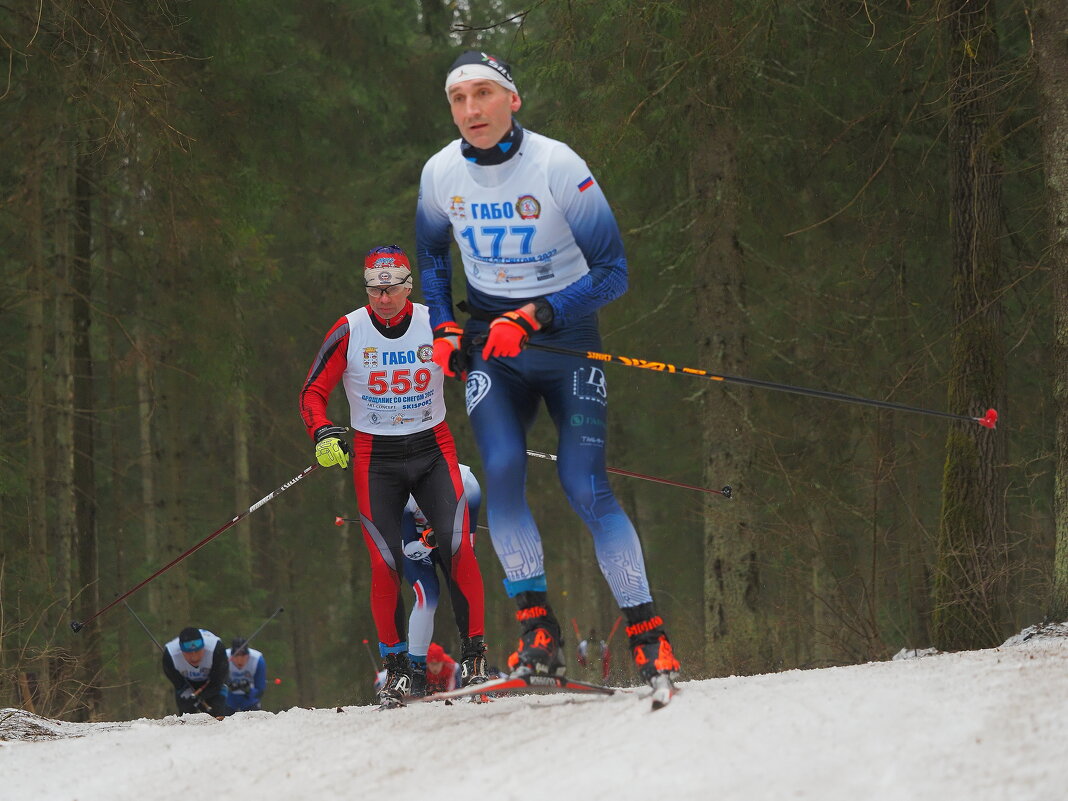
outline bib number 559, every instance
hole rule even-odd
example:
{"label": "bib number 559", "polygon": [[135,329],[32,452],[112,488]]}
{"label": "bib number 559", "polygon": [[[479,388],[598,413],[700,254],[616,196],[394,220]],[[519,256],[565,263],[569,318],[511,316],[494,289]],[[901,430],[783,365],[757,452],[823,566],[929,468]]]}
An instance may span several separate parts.
{"label": "bib number 559", "polygon": [[407,369],[371,371],[368,378],[368,391],[375,395],[384,395],[390,393],[397,395],[404,395],[413,391],[422,392],[426,390],[431,380],[431,373],[429,369],[423,368],[414,371]]}

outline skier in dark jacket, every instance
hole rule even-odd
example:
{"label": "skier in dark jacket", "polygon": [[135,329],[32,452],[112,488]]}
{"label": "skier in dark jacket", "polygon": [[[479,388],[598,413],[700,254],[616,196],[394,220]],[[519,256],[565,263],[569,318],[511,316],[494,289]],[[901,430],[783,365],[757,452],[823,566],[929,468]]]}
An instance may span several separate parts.
{"label": "skier in dark jacket", "polygon": [[229,665],[223,641],[210,631],[189,626],[164,646],[162,660],[163,671],[174,686],[178,715],[200,712],[206,712],[216,717],[222,717],[231,714],[227,701],[225,684],[229,674]]}

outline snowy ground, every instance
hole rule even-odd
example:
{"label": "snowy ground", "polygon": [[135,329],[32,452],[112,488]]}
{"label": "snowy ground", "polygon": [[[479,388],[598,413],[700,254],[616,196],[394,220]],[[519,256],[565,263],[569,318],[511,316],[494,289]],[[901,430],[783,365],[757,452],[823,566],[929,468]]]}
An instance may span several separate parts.
{"label": "snowy ground", "polygon": [[640,691],[605,697],[562,695],[508,697],[486,704],[419,704],[386,713],[367,707],[253,713],[219,722],[205,715],[94,724],[63,723],[0,709],[0,801],[186,800],[221,795],[265,801],[327,801],[362,798],[471,799],[482,801],[565,799],[662,799],[872,801],[880,799],[1054,800],[1068,797],[1068,628],[1061,626],[1042,632],[1027,631],[996,649],[826,669],[684,683],[670,707],[652,714]]}

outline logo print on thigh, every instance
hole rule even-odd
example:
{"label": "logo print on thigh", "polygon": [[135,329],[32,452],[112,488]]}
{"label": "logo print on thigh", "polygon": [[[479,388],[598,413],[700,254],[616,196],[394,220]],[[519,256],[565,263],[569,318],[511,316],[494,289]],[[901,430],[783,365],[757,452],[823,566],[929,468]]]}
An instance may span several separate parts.
{"label": "logo print on thigh", "polygon": [[491,380],[488,374],[481,371],[475,371],[469,373],[465,387],[465,400],[467,412],[469,417],[478,404],[488,393],[491,387]]}
{"label": "logo print on thigh", "polygon": [[607,406],[607,386],[605,374],[601,368],[593,366],[585,366],[577,369],[573,375],[573,393],[576,398],[593,401],[603,406]]}

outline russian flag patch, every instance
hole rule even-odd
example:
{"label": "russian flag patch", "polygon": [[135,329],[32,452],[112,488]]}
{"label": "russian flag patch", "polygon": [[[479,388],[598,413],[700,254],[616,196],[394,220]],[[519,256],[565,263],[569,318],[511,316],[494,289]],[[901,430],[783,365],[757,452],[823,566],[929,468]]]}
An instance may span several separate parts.
{"label": "russian flag patch", "polygon": [[587,176],[583,181],[578,184],[578,191],[582,192],[589,188],[593,185],[593,181],[592,176]]}

